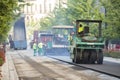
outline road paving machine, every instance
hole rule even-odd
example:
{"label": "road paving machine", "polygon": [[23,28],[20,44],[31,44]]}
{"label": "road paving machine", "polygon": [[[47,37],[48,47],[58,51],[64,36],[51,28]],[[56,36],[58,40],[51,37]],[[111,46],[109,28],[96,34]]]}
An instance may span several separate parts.
{"label": "road paving machine", "polygon": [[[101,20],[76,20],[75,34],[71,36],[73,37],[70,40],[70,45],[68,49],[70,53],[70,57],[74,63],[90,64],[94,64],[95,63],[99,64],[103,64],[103,51],[105,42],[103,38],[102,37],[101,32],[102,34],[101,30],[102,22]],[[83,28],[81,30],[83,30],[82,32],[78,32],[80,31],[80,26],[82,25]]]}

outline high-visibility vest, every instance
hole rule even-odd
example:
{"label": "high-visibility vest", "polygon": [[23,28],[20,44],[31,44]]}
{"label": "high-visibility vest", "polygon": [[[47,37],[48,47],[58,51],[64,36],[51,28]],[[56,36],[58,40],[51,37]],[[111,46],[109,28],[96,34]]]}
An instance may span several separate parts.
{"label": "high-visibility vest", "polygon": [[84,27],[79,27],[78,30],[79,33],[83,31],[84,29]]}
{"label": "high-visibility vest", "polygon": [[38,45],[38,48],[42,48],[43,46],[44,45],[40,42]]}
{"label": "high-visibility vest", "polygon": [[33,45],[33,49],[37,49],[37,44],[35,42]]}

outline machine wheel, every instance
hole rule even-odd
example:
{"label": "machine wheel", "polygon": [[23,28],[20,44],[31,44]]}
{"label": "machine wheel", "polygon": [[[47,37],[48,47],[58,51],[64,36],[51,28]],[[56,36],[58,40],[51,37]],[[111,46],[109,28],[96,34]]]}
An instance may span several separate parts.
{"label": "machine wheel", "polygon": [[89,64],[89,53],[86,49],[85,52],[84,50],[82,54],[83,54],[82,58],[83,56],[83,63],[87,64],[88,62]]}
{"label": "machine wheel", "polygon": [[103,54],[102,50],[99,50],[98,54],[97,55],[97,63],[99,64],[103,64]]}
{"label": "machine wheel", "polygon": [[75,49],[73,52],[74,57],[72,58],[72,62],[75,63]]}
{"label": "machine wheel", "polygon": [[75,54],[74,61],[76,63],[80,63],[80,58],[79,60],[78,54]]}
{"label": "machine wheel", "polygon": [[80,54],[80,49],[77,49],[77,52],[74,48],[74,54],[75,52],[73,61],[76,63],[82,63],[82,60],[80,60],[80,56],[81,52]]}
{"label": "machine wheel", "polygon": [[92,50],[89,52],[91,52],[90,57],[89,61],[90,59],[90,64],[95,64],[95,62],[97,59],[97,54],[96,50]]}
{"label": "machine wheel", "polygon": [[73,64],[75,62],[73,58],[72,60]]}
{"label": "machine wheel", "polygon": [[76,63],[79,63],[79,58],[77,53],[74,54],[74,59],[72,60]]}

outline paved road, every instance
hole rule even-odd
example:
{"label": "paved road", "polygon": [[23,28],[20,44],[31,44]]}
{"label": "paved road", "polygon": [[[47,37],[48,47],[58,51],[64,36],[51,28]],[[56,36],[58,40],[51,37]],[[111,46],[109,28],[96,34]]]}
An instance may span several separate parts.
{"label": "paved road", "polygon": [[[107,61],[104,60],[103,64],[102,65],[94,64],[77,64],[84,67],[92,68],[90,69],[92,69],[101,71],[106,73],[106,72],[112,75],[117,75],[115,76],[120,77],[120,63],[118,63]],[[67,62],[71,62],[72,64],[72,60],[68,57],[70,56],[49,56],[51,57],[62,60]]]}
{"label": "paved road", "polygon": [[[110,73],[111,75],[115,75],[120,78],[120,68],[119,70],[120,66],[120,62],[118,63],[112,61],[112,59],[109,59],[109,60],[105,58],[104,59],[103,65],[93,64],[79,64],[80,66],[87,67],[92,69],[97,70],[104,72]],[[67,50],[68,49],[62,48],[57,48],[59,49],[54,49],[54,53],[50,53],[48,52],[47,54],[48,56],[56,58],[62,60],[69,62],[73,63],[72,62],[72,61],[69,56],[69,54]]]}
{"label": "paved road", "polygon": [[16,50],[18,51],[13,51],[12,54],[10,54],[12,58],[18,74],[19,80],[119,80],[119,79],[111,77],[107,75],[106,75],[96,72],[86,69],[74,66],[75,65],[70,65],[56,60],[49,58],[45,56],[33,56],[33,51],[31,50]]}

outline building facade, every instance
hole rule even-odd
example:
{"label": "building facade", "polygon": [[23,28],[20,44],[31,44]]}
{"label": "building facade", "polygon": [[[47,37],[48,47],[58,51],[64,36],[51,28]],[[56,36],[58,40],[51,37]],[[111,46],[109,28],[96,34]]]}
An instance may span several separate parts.
{"label": "building facade", "polygon": [[22,11],[25,15],[25,21],[27,26],[29,22],[30,23],[35,23],[39,22],[40,18],[43,18],[48,15],[48,13],[52,12],[54,10],[55,6],[57,6],[58,4],[58,7],[61,2],[66,2],[66,0],[25,0],[25,3],[28,3],[30,5],[25,5],[22,10]]}

